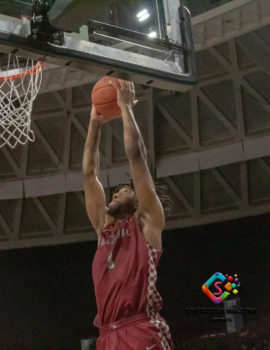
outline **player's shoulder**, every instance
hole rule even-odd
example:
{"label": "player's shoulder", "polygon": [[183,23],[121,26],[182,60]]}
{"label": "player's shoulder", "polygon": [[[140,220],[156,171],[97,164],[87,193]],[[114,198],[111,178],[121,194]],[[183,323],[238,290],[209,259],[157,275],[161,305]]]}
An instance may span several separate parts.
{"label": "player's shoulder", "polygon": [[115,218],[111,216],[106,213],[105,212],[104,222],[102,226],[96,231],[98,238],[98,246],[100,243],[100,241],[102,237],[102,233],[108,225],[116,223],[115,222]]}
{"label": "player's shoulder", "polygon": [[115,218],[107,214],[107,213],[106,211],[104,218],[104,220],[101,225],[97,230],[96,228],[96,233],[98,237],[99,240],[102,235],[102,233],[106,227],[107,226],[110,224],[114,224],[115,220]]}
{"label": "player's shoulder", "polygon": [[137,218],[137,219],[141,228],[141,229],[146,241],[147,242],[154,248],[161,250],[162,248],[162,230],[155,225],[154,220],[151,216],[149,218],[149,214],[146,213],[139,210],[135,217]]}

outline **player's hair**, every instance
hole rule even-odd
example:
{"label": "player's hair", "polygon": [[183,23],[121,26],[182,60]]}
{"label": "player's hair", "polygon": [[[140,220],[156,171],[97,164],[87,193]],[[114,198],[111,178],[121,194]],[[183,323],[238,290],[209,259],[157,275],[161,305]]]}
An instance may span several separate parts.
{"label": "player's hair", "polygon": [[[159,198],[163,208],[165,217],[166,219],[172,212],[173,202],[172,198],[168,195],[168,186],[165,184],[159,183],[161,182],[154,181],[154,184],[156,192]],[[125,187],[129,187],[134,191],[136,190],[135,189],[133,181],[131,177],[129,177],[129,183],[121,183],[116,186],[113,190],[113,194],[117,192],[122,188]]]}

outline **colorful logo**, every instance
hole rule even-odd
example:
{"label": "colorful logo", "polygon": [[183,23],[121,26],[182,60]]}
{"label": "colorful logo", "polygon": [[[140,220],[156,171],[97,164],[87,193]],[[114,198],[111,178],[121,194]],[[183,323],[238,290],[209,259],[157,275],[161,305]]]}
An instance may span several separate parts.
{"label": "colorful logo", "polygon": [[240,282],[238,278],[238,275],[236,273],[233,278],[231,275],[226,274],[225,276],[221,273],[220,272],[216,272],[204,283],[202,287],[202,291],[216,304],[218,304],[224,301],[228,296],[232,295],[231,293],[235,294],[234,295],[238,294],[238,289],[237,291],[236,287],[240,287]]}

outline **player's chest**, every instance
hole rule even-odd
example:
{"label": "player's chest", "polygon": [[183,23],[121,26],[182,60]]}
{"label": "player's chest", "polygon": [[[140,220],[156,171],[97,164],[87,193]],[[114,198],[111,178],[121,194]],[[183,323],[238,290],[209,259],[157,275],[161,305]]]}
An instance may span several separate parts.
{"label": "player's chest", "polygon": [[131,227],[127,225],[117,227],[113,229],[109,230],[104,230],[101,237],[100,241],[99,248],[106,246],[112,247],[113,246],[117,243],[121,243],[125,241],[129,242],[130,241],[131,241],[135,234]]}

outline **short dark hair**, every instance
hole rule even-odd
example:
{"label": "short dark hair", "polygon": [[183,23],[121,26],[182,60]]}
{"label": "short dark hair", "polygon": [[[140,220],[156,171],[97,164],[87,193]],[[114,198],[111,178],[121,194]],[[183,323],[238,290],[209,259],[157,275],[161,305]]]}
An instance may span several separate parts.
{"label": "short dark hair", "polygon": [[[161,182],[154,181],[154,184],[156,192],[159,198],[163,208],[165,217],[166,218],[171,215],[173,206],[173,201],[169,194],[168,193],[168,186],[165,184],[159,183]],[[121,188],[126,187],[130,187],[135,193],[135,189],[134,184],[132,178],[129,177],[130,182],[128,183],[121,183],[119,184],[113,189],[112,194],[117,193]]]}

